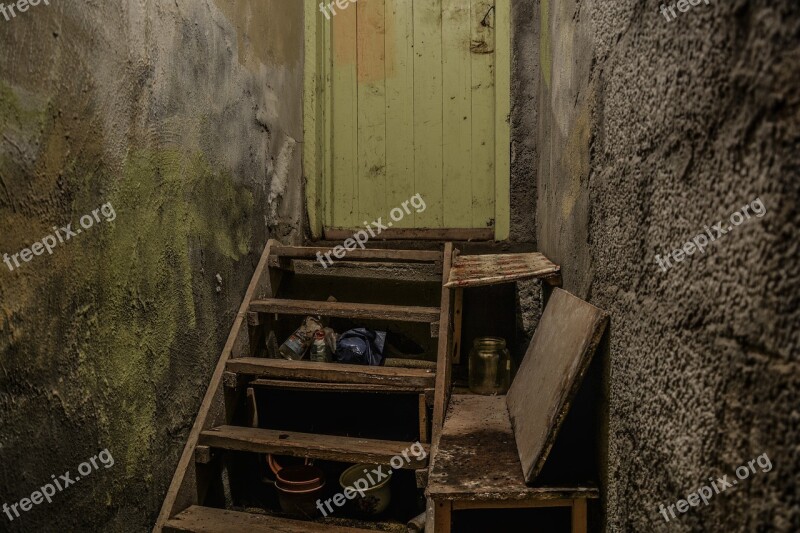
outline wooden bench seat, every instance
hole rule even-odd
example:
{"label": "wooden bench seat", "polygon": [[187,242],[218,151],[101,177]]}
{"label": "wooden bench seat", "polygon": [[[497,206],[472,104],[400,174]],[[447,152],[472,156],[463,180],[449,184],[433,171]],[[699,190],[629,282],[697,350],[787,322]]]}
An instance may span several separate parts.
{"label": "wooden bench seat", "polygon": [[463,509],[555,507],[571,507],[573,533],[585,533],[587,526],[587,500],[599,498],[599,490],[594,486],[544,485],[537,479],[608,322],[608,314],[561,289],[556,289],[547,305],[521,365],[507,396],[452,395],[439,438],[434,441],[432,462],[427,493],[433,503],[435,533],[450,533],[452,512]]}
{"label": "wooden bench seat", "polygon": [[436,533],[450,532],[451,511],[467,509],[495,508],[572,507],[574,533],[586,531],[586,500],[599,498],[599,491],[596,487],[582,486],[529,486],[525,484],[514,435],[504,396],[453,395],[429,477],[427,494],[435,503]]}

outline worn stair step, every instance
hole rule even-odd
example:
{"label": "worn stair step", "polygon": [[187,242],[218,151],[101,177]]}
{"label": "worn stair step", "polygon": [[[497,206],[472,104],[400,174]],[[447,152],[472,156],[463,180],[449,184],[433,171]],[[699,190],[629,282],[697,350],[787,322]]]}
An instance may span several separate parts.
{"label": "worn stair step", "polygon": [[272,299],[254,300],[250,305],[250,312],[273,313],[287,315],[320,315],[330,317],[340,317],[356,319],[372,319],[389,320],[405,322],[416,322],[431,323],[439,320],[440,311],[438,307],[405,306],[376,304],[335,302],[302,300]]}
{"label": "worn stair step", "polygon": [[[380,261],[433,263],[442,261],[443,254],[439,251],[419,250],[373,249],[362,249],[348,250],[345,256],[347,260],[370,261]],[[327,252],[332,252],[333,248],[318,247],[274,246],[271,250],[271,256],[292,259],[318,259],[318,253],[324,257]],[[332,253],[331,259],[336,260]]]}
{"label": "worn stair step", "polygon": [[248,384],[254,386],[283,390],[295,390],[319,392],[333,392],[391,394],[421,394],[426,392],[426,388],[415,385],[396,385],[376,384],[354,383],[332,383],[308,381],[300,381],[276,379],[255,379]]}
{"label": "worn stair step", "polygon": [[346,278],[354,278],[362,280],[398,281],[416,283],[431,283],[442,284],[442,269],[441,264],[433,263],[420,263],[377,261],[359,261],[337,260],[332,264],[322,264],[318,261],[310,259],[301,259],[293,260],[289,266],[284,259],[274,258],[275,265],[270,265],[293,271],[295,275],[305,276]]}
{"label": "worn stair step", "polygon": [[191,506],[168,521],[165,526],[164,531],[168,533],[228,533],[237,532],[260,533],[344,533],[363,532],[367,530],[327,525],[310,522],[273,517],[265,515],[241,512],[197,506]]}
{"label": "worn stair step", "polygon": [[409,460],[402,460],[402,469],[418,469],[427,466],[428,445],[422,445],[425,450],[425,458],[417,459],[408,451],[413,443],[304,433],[235,426],[219,426],[201,433],[198,444],[220,449],[257,453],[284,455],[349,463],[388,464],[393,457],[400,456],[405,452]]}
{"label": "worn stair step", "polygon": [[257,358],[236,358],[228,361],[225,368],[230,372],[265,378],[331,383],[370,384],[401,387],[413,387],[416,392],[435,387],[435,372],[430,370],[405,368],[352,365],[337,363],[325,363],[306,361],[294,361],[279,359]]}

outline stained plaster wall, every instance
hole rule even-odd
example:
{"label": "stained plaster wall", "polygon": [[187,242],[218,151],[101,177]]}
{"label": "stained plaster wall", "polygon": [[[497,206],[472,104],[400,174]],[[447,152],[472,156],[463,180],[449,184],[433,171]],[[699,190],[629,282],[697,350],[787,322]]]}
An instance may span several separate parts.
{"label": "stained plaster wall", "polygon": [[0,531],[143,531],[151,528],[217,358],[267,237],[299,240],[303,225],[300,149],[302,138],[302,3],[279,0],[150,0],[97,2],[72,0],[33,7],[9,21],[0,19],[0,253],[14,254],[52,232],[52,226],[78,225],[79,217],[108,202],[115,208],[116,220],[98,223],[70,241],[12,271],[0,264],[0,500],[12,504],[67,470],[74,474],[80,463],[107,447],[116,463],[91,475],[12,522],[0,514]]}

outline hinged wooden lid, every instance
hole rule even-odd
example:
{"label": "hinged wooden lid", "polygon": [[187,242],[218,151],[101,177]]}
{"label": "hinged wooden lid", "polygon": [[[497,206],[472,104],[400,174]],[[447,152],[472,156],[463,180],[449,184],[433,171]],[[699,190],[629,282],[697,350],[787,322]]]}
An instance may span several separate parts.
{"label": "hinged wooden lid", "polygon": [[515,254],[475,255],[456,256],[449,277],[445,284],[446,288],[462,288],[511,282],[524,279],[537,278],[545,278],[551,281],[560,281],[559,271],[560,267],[552,262],[540,253],[519,253]]}
{"label": "hinged wooden lid", "polygon": [[607,313],[561,289],[555,289],[544,311],[538,326],[506,399],[525,481],[530,484],[540,472],[607,325],[609,318]]}

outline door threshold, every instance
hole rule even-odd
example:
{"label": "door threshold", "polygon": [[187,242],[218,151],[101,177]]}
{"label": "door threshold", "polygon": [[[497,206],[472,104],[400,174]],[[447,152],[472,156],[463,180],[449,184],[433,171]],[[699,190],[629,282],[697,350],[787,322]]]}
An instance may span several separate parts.
{"label": "door threshold", "polygon": [[[379,233],[375,230],[376,235],[370,235],[370,240],[381,241],[399,241],[406,240],[417,241],[421,240],[432,241],[468,242],[473,241],[494,241],[494,228],[437,229],[431,228],[386,228]],[[324,228],[324,240],[335,241],[342,241],[351,237],[359,231],[369,231],[363,228],[350,229],[334,228]]]}

